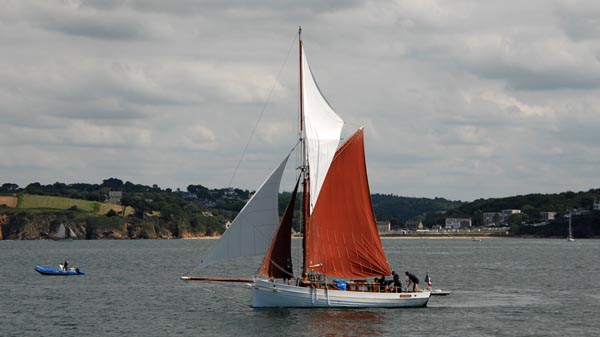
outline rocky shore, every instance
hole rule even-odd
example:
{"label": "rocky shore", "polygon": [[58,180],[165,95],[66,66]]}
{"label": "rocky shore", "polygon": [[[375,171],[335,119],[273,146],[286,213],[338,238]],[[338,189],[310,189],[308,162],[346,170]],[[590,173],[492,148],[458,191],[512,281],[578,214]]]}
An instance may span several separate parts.
{"label": "rocky shore", "polygon": [[58,228],[62,224],[68,227],[75,233],[76,239],[88,239],[92,240],[111,239],[123,240],[134,239],[163,239],[204,237],[204,234],[197,234],[186,231],[178,231],[176,226],[168,226],[176,230],[163,227],[150,221],[137,223],[121,217],[115,217],[107,221],[94,221],[98,219],[70,219],[61,214],[36,214],[0,213],[0,240],[37,240],[56,239]]}

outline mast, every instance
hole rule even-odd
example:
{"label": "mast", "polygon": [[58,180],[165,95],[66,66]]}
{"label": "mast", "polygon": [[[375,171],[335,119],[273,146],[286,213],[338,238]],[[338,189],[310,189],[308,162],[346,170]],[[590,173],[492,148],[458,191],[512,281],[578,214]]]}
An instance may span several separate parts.
{"label": "mast", "polygon": [[309,188],[310,184],[309,179],[306,144],[305,145],[304,125],[303,82],[302,41],[301,34],[302,30],[300,25],[298,32],[299,36],[299,125],[302,155],[301,164],[303,193],[302,210],[302,225],[304,230],[302,243],[303,251],[303,264],[302,273],[307,272],[306,245],[307,232],[309,229],[309,225],[308,227],[310,217],[309,213],[310,201]]}

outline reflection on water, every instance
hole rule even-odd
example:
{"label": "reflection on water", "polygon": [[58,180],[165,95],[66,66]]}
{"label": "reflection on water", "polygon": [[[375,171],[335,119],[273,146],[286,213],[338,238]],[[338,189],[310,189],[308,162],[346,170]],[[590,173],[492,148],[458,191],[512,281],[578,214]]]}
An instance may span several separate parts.
{"label": "reflection on water", "polygon": [[382,334],[381,325],[383,319],[380,312],[375,312],[367,310],[346,310],[342,309],[330,310],[307,310],[309,313],[305,320],[307,324],[307,334],[315,336],[322,335],[323,331],[327,332],[326,336],[378,336]]}
{"label": "reflection on water", "polygon": [[[385,320],[390,318],[393,311],[361,309],[337,309],[278,308],[274,309],[254,309],[255,318],[262,320],[269,321],[271,325],[280,327],[277,334],[281,336],[327,336],[331,337],[340,336],[382,336],[384,331]],[[386,311],[388,315],[386,318]]]}

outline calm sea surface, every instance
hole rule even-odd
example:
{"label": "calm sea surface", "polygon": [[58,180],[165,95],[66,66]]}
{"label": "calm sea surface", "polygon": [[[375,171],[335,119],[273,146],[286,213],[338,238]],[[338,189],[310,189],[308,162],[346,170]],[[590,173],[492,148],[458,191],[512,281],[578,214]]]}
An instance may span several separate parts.
{"label": "calm sea surface", "polygon": [[[214,240],[77,241],[69,242],[37,241],[0,241],[0,336],[363,336],[600,336],[600,240],[579,240],[572,244],[564,240],[528,239],[484,239],[481,243],[465,239],[418,239],[410,240],[384,239],[383,243],[393,269],[402,272],[409,270],[422,278],[428,270],[436,288],[452,291],[448,297],[432,297],[427,308],[362,310],[336,309],[255,309],[250,307],[251,291],[243,284],[230,284],[180,281],[179,277],[197,265]],[[89,274],[70,278],[43,276],[34,271],[35,265],[56,266],[65,258]],[[259,258],[215,270],[221,275],[250,277],[258,267]]]}

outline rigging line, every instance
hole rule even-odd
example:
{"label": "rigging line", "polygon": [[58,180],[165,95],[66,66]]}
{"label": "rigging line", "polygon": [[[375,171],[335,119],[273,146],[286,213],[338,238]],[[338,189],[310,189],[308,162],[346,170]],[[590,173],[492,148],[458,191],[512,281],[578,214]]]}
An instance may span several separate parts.
{"label": "rigging line", "polygon": [[277,75],[270,90],[267,98],[263,106],[259,116],[256,122],[252,132],[246,144],[242,153],[241,157],[236,165],[229,182],[228,186],[232,187],[233,179],[234,179],[241,164],[244,158],[250,143],[254,136],[264,113],[272,96],[275,86],[280,78],[282,72],[286,64],[292,49],[295,43],[297,38],[296,34],[289,48],[286,56],[282,65],[281,66]]}

